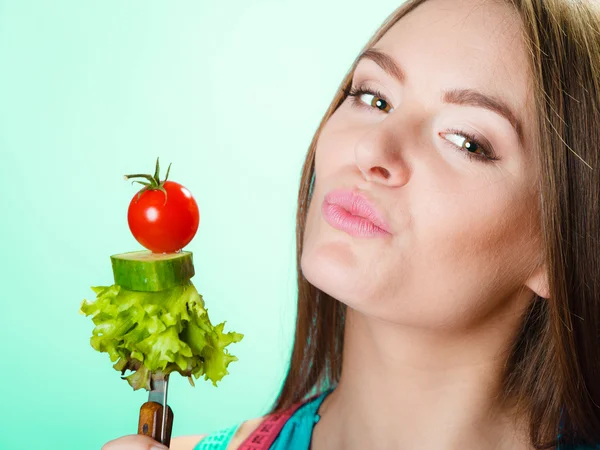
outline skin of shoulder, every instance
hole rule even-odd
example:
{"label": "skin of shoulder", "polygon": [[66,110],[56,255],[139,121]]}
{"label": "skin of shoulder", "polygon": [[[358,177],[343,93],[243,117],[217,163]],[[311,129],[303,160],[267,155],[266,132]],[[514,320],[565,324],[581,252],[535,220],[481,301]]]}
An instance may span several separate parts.
{"label": "skin of shoulder", "polygon": [[[242,423],[236,432],[226,450],[237,450],[241,444],[260,424],[264,419],[264,417],[253,418]],[[170,450],[191,450],[203,439],[208,435],[191,435],[189,436],[184,436],[174,437],[171,441],[170,446]]]}
{"label": "skin of shoulder", "polygon": [[237,450],[239,447],[253,431],[255,431],[265,418],[263,417],[253,418],[242,423],[236,432],[226,450]]}
{"label": "skin of shoulder", "polygon": [[181,436],[175,437],[171,440],[170,445],[170,450],[191,450],[207,435],[199,435]]}

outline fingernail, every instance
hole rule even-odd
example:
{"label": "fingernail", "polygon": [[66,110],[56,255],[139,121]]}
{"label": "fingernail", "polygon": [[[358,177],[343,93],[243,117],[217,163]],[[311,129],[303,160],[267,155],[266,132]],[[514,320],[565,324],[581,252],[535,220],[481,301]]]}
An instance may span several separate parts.
{"label": "fingernail", "polygon": [[161,445],[154,445],[149,449],[152,450],[168,450],[168,447]]}

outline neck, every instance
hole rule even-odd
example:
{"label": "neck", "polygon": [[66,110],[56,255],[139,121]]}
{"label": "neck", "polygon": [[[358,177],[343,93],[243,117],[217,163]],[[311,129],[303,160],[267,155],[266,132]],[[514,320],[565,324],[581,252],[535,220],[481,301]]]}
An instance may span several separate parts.
{"label": "neck", "polygon": [[509,401],[503,400],[502,383],[503,370],[511,344],[519,324],[519,314],[502,314],[503,323],[490,323],[460,334],[439,334],[401,327],[374,319],[348,308],[346,321],[342,375],[337,387],[321,406],[320,413],[322,418],[314,433],[313,450],[351,450],[368,448],[387,449],[496,449],[529,449],[527,442],[527,431],[511,412],[512,408]]}

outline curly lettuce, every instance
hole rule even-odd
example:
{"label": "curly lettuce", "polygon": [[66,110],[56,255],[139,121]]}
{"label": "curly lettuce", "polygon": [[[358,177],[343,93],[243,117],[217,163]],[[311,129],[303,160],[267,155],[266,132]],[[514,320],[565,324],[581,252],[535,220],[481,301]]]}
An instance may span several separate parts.
{"label": "curly lettuce", "polygon": [[214,386],[228,373],[227,368],[230,363],[239,360],[236,356],[230,354],[226,348],[229,344],[241,341],[243,334],[233,332],[223,333],[225,322],[213,327],[202,297],[190,280],[187,284],[157,292],[143,292],[127,290],[118,285],[91,287],[97,298],[93,301],[83,300],[79,312],[90,317],[95,325],[90,342],[95,350],[108,353],[114,368],[124,374],[129,369],[132,373],[124,377],[134,390],[143,389],[150,390],[150,377],[152,373],[158,372],[165,376],[175,371],[186,377],[194,385],[193,377],[197,379],[202,376],[207,380],[211,380]]}

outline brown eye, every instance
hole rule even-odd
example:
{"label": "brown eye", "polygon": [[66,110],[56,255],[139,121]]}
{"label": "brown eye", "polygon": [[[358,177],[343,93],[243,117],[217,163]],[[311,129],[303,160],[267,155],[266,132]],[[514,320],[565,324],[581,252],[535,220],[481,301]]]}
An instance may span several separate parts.
{"label": "brown eye", "polygon": [[483,155],[485,154],[485,149],[477,142],[459,134],[450,133],[445,135],[448,140],[459,147],[463,148],[469,152],[478,154]]}
{"label": "brown eye", "polygon": [[367,99],[365,99],[365,103],[369,104],[372,108],[373,107],[377,108],[385,112],[389,112],[391,110],[391,106],[384,100],[382,98],[372,94],[367,93],[360,95],[361,99],[363,97],[367,97]]}
{"label": "brown eye", "polygon": [[373,90],[367,87],[360,86],[356,88],[355,87],[349,88],[345,91],[347,97],[352,97],[352,105],[360,107],[364,107],[371,110],[375,108],[381,111],[388,113],[393,110],[390,104],[385,100],[383,95],[377,90]]}
{"label": "brown eye", "polygon": [[457,130],[453,130],[445,133],[442,132],[438,134],[453,148],[460,152],[464,156],[470,159],[474,158],[483,161],[499,161],[501,158],[495,154],[492,146],[483,137],[483,141],[487,144],[481,144],[481,141],[469,133]]}

